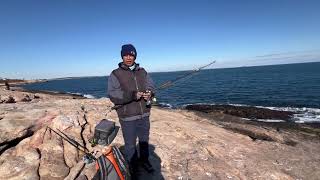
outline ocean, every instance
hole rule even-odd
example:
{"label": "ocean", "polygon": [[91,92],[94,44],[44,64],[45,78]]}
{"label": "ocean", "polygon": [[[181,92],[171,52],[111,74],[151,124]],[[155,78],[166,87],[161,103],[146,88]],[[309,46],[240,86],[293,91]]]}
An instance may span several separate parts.
{"label": "ocean", "polygon": [[[228,104],[242,106],[250,106],[263,107],[278,110],[293,111],[296,113],[294,118],[296,122],[320,122],[320,62],[306,63],[249,67],[244,67],[220,69],[208,69],[200,71],[190,78],[181,81],[169,88],[157,92],[157,100],[163,107],[172,108],[182,108],[186,105],[191,104]],[[97,98],[106,97],[107,79],[106,75],[101,77],[83,77],[58,80],[51,80],[46,82],[24,85],[24,89],[39,90],[44,90],[65,92],[83,95],[90,98]],[[159,72],[150,74],[156,85],[158,86],[169,80],[172,80],[189,72],[187,71],[180,71],[178,72]]]}

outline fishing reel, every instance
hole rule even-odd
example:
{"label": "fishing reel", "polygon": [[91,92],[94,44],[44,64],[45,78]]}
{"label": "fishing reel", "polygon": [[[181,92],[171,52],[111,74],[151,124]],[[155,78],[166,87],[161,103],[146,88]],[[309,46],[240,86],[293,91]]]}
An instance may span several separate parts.
{"label": "fishing reel", "polygon": [[92,154],[85,154],[82,159],[85,164],[89,164],[93,163],[96,159]]}
{"label": "fishing reel", "polygon": [[[151,94],[150,100],[149,98],[146,102],[146,106],[148,107],[152,107],[150,106],[156,102],[156,100],[155,96],[151,96],[153,95]],[[149,90],[147,90],[143,93],[153,93]]]}

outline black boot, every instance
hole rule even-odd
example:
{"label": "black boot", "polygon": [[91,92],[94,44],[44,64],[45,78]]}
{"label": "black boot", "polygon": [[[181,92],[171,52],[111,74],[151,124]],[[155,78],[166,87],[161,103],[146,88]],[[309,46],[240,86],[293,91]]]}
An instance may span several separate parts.
{"label": "black boot", "polygon": [[129,163],[129,167],[131,178],[131,180],[136,180],[137,178],[138,163],[138,159],[137,152],[135,152],[133,156],[130,160]]}
{"label": "black boot", "polygon": [[140,158],[140,162],[142,167],[149,173],[155,172],[154,171],[154,169],[151,164],[148,158],[149,158],[149,146],[148,142],[139,142]]}

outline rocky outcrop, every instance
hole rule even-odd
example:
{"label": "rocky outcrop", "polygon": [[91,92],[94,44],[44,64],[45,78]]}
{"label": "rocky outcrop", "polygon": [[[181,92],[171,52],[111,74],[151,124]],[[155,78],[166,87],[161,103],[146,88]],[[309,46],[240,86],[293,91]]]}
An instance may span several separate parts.
{"label": "rocky outcrop", "polygon": [[[151,113],[150,160],[156,170],[153,174],[149,174],[140,169],[139,174],[139,179],[282,179],[315,179],[320,176],[320,168],[319,137],[316,133],[304,132],[300,134],[287,128],[260,125],[233,116],[218,112],[201,114],[184,110],[170,110],[153,108]],[[0,104],[0,145],[4,148],[0,157],[0,179],[91,179],[95,173],[95,164],[84,164],[82,160],[83,154],[47,128],[59,129],[90,150],[102,151],[103,147],[91,147],[88,140],[93,134],[95,125],[104,118],[112,119],[119,126],[118,117],[114,111],[105,115],[112,105],[108,99],[73,99],[73,97],[44,94],[39,93],[37,99],[32,98],[35,94],[15,91],[4,91],[0,93],[14,97],[19,97],[18,93],[25,93],[33,99],[28,102],[20,102],[9,104],[4,103]],[[123,149],[122,134],[120,130],[113,143]],[[296,144],[285,143],[290,141]]]}
{"label": "rocky outcrop", "polygon": [[20,94],[10,95],[4,95],[0,96],[0,103],[9,103],[24,102],[28,102],[32,101],[35,97],[34,94],[31,98],[29,95],[30,94],[22,94],[18,93]]}
{"label": "rocky outcrop", "polygon": [[0,103],[15,103],[16,102],[14,98],[15,97],[9,96],[0,96]]}
{"label": "rocky outcrop", "polygon": [[0,179],[12,179],[16,180],[21,179],[39,179],[38,173],[38,169],[40,164],[40,155],[37,150],[29,146],[30,139],[28,138],[23,140],[19,143],[19,144],[11,149],[8,150],[0,156],[0,175],[1,173]]}
{"label": "rocky outcrop", "polygon": [[284,120],[288,121],[289,120],[293,117],[293,112],[285,111],[269,110],[271,109],[260,108],[249,106],[243,106],[223,105],[211,105],[199,104],[196,104],[192,105],[188,105],[185,107],[187,110],[191,110],[203,112],[207,113],[218,112],[222,112],[222,113],[231,115],[244,118],[253,119],[267,119]]}
{"label": "rocky outcrop", "polygon": [[17,102],[28,102],[32,100],[32,99],[28,94],[24,94],[21,96],[17,96],[15,100]]}
{"label": "rocky outcrop", "polygon": [[40,145],[39,149],[41,153],[41,158],[40,162],[41,166],[39,168],[39,174],[41,178],[46,179],[62,179],[66,177],[69,173],[70,169],[69,168],[65,162],[64,157],[64,153],[63,144],[62,140],[57,137],[52,136],[51,138],[47,137],[45,137],[45,142],[41,145]]}

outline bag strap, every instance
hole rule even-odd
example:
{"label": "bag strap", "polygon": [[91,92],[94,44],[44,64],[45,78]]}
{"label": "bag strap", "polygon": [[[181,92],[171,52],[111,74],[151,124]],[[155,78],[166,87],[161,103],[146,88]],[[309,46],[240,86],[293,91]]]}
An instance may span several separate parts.
{"label": "bag strap", "polygon": [[106,169],[106,163],[105,158],[104,156],[100,156],[97,160],[99,166],[99,170],[100,178],[102,180],[108,180],[106,179],[107,175],[107,172],[105,171]]}
{"label": "bag strap", "polygon": [[128,179],[130,176],[128,164],[126,162],[123,156],[118,147],[114,146],[112,148],[114,155],[115,153],[116,159],[118,163],[121,167],[122,173],[125,177],[125,179]]}
{"label": "bag strap", "polygon": [[117,162],[115,157],[113,156],[115,155],[112,150],[114,148],[110,148],[110,152],[109,150],[105,155],[106,158],[110,161],[117,173],[120,179],[121,180],[125,180],[123,175],[120,169],[118,164],[121,164]]}

